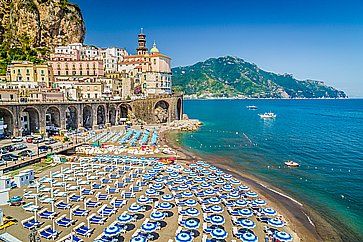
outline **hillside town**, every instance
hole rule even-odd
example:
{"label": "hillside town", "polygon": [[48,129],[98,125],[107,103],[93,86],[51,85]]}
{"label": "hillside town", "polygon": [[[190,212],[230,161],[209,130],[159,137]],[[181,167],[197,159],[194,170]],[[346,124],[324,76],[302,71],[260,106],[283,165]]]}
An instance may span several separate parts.
{"label": "hillside town", "polygon": [[154,42],[150,51],[147,47],[146,36],[142,30],[138,35],[138,45],[134,54],[129,53],[126,49],[117,47],[101,48],[91,45],[87,45],[80,43],[73,43],[63,46],[59,44],[50,55],[48,60],[41,64],[37,64],[27,61],[14,61],[8,66],[6,76],[0,76],[0,102],[26,102],[78,101],[97,100],[131,100],[172,93],[172,87],[171,58],[161,53]]}

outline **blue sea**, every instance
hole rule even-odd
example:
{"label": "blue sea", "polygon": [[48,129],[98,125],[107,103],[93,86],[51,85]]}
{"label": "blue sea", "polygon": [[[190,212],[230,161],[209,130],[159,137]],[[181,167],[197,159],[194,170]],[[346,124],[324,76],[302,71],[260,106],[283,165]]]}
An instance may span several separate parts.
{"label": "blue sea", "polygon": [[[250,173],[283,190],[295,198],[308,204],[333,221],[338,221],[343,224],[345,233],[351,233],[348,237],[363,241],[363,99],[348,99],[344,100],[188,100],[184,102],[184,111],[189,117],[198,119],[205,124],[198,132],[182,134],[181,141],[184,146],[202,154],[216,155],[228,158],[241,165]],[[274,120],[261,120],[258,114],[270,111],[276,113],[278,117]],[[301,163],[299,168],[292,169],[282,166],[285,160],[291,160]],[[247,110],[246,105],[257,105],[259,110]]]}

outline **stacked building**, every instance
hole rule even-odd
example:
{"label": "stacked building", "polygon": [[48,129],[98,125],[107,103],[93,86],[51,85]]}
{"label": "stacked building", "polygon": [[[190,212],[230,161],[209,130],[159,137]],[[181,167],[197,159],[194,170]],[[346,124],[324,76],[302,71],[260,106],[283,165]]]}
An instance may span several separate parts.
{"label": "stacked building", "polygon": [[147,47],[146,36],[142,31],[138,36],[138,45],[135,54],[129,54],[125,49],[116,47],[106,48],[100,48],[90,45],[85,45],[81,43],[73,43],[66,46],[59,46],[55,48],[48,61],[42,64],[36,64],[24,61],[14,62],[8,66],[7,74],[5,78],[0,78],[0,101],[16,101],[27,102],[67,100],[71,101],[90,100],[134,99],[157,95],[171,94],[172,90],[170,59],[171,58],[159,52],[155,42],[149,52]]}

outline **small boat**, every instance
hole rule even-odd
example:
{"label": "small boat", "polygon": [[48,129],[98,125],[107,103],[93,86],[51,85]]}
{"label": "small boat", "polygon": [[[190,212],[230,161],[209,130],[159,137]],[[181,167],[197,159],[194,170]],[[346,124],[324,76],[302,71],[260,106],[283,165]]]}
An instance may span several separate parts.
{"label": "small boat", "polygon": [[252,110],[257,110],[257,106],[250,105],[252,106],[246,106],[247,109]]}
{"label": "small boat", "polygon": [[289,167],[299,167],[300,165],[300,164],[291,160],[287,160],[289,161],[284,162],[285,165]]}
{"label": "small boat", "polygon": [[276,118],[277,115],[271,112],[267,112],[269,113],[259,114],[257,114],[261,117],[259,118],[266,119],[271,119]]}

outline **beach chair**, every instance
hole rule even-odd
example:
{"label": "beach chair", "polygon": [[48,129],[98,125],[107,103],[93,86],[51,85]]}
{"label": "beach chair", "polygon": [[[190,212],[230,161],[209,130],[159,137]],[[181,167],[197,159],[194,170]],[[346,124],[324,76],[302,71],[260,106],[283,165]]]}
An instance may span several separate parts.
{"label": "beach chair", "polygon": [[101,225],[105,223],[107,219],[107,217],[102,217],[98,216],[94,213],[90,215],[87,219],[88,220],[90,224],[100,224],[98,225],[102,224]]}
{"label": "beach chair", "polygon": [[44,209],[40,211],[39,212],[38,216],[43,219],[51,219],[55,217],[55,215],[56,217],[58,213],[56,212],[49,211],[46,209]]}
{"label": "beach chair", "polygon": [[75,234],[71,233],[72,234],[69,234],[58,240],[56,241],[59,242],[83,242],[83,239],[82,239]]}
{"label": "beach chair", "polygon": [[98,214],[102,216],[110,216],[114,214],[115,212],[116,214],[117,209],[116,209],[112,207],[108,207],[106,203],[105,205],[104,205],[98,210]]}
{"label": "beach chair", "polygon": [[43,228],[38,231],[40,236],[46,239],[51,240],[49,239],[54,239],[58,236],[59,232],[55,230],[54,231],[50,225],[49,225]]}
{"label": "beach chair", "polygon": [[96,194],[96,197],[98,201],[102,200],[100,201],[108,200],[109,199],[109,195],[107,194],[103,194],[99,192],[99,193]]}
{"label": "beach chair", "polygon": [[114,198],[110,203],[112,207],[113,206],[115,208],[120,208],[127,204],[127,200],[122,200]]}
{"label": "beach chair", "polygon": [[81,194],[84,195],[92,195],[93,193],[94,192],[90,189],[82,189]]}
{"label": "beach chair", "polygon": [[101,203],[97,201],[93,201],[89,199],[89,200],[86,201],[86,207],[89,208],[95,208],[101,205]]}
{"label": "beach chair", "polygon": [[74,210],[72,212],[73,215],[76,216],[88,216],[86,215],[90,212],[87,210],[79,208],[79,206],[76,206]]}
{"label": "beach chair", "polygon": [[36,221],[34,216],[29,218],[28,218],[21,221],[21,225],[22,224],[24,228],[29,229],[29,230],[34,228],[37,227],[41,226],[43,224],[39,221]]}
{"label": "beach chair", "polygon": [[92,229],[86,226],[84,222],[81,223],[74,228],[73,231],[77,234],[82,235],[80,236],[90,237],[92,234],[94,229]]}
{"label": "beach chair", "polygon": [[93,183],[92,185],[92,189],[102,189],[103,186],[101,185],[103,184]]}
{"label": "beach chair", "polygon": [[83,198],[83,197],[78,195],[74,193],[72,193],[69,198],[69,201],[74,202],[80,202]]}
{"label": "beach chair", "polygon": [[210,227],[209,228],[207,223],[203,223],[203,232],[208,234],[212,232],[213,229]]}
{"label": "beach chair", "polygon": [[64,201],[58,201],[60,202],[56,202],[55,205],[57,209],[66,210],[66,209],[70,209],[71,207],[71,205],[63,202]]}
{"label": "beach chair", "polygon": [[62,215],[61,217],[56,220],[56,224],[62,227],[68,227],[75,223],[75,221],[70,219],[65,216],[67,215]]}
{"label": "beach chair", "polygon": [[29,203],[23,205],[22,207],[25,211],[30,212],[35,212],[33,211],[38,210],[42,207],[36,205],[35,206],[33,202],[29,202]]}

